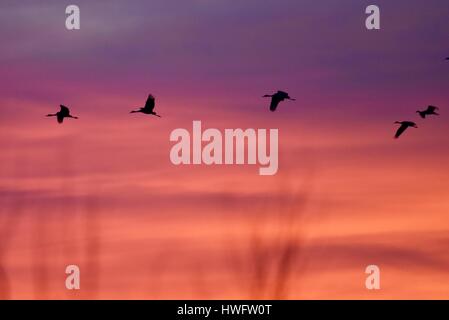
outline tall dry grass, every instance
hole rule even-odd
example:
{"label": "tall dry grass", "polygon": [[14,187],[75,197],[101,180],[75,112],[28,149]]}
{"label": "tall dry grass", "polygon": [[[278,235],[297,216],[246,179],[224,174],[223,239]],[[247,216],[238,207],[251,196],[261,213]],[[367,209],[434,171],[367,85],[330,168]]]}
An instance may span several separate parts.
{"label": "tall dry grass", "polygon": [[[297,287],[305,269],[307,257],[303,249],[306,239],[304,230],[307,220],[307,206],[311,186],[310,178],[301,186],[290,185],[288,179],[284,179],[275,196],[277,207],[273,208],[267,200],[261,203],[256,213],[248,217],[246,242],[237,244],[231,242],[228,248],[228,260],[230,268],[236,277],[236,292],[246,292],[246,294],[239,295],[249,299],[290,299],[293,291],[296,295],[301,289]],[[239,249],[243,246],[243,250]]]}
{"label": "tall dry grass", "polygon": [[[23,205],[26,199],[18,199],[14,195],[8,199],[4,199],[5,202],[9,202],[9,206],[3,206],[1,214],[0,235],[0,300],[12,299],[12,285],[9,278],[7,269],[5,265],[6,255],[11,246],[12,239],[16,233],[23,215],[25,211]],[[26,175],[28,171],[28,164],[23,158],[18,157],[13,160],[13,176],[18,179]]]}

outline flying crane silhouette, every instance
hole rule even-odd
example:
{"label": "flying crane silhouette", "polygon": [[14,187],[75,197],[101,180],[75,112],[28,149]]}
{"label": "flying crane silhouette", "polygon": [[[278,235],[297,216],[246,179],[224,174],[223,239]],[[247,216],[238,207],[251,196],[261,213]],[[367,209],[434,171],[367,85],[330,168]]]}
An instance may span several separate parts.
{"label": "flying crane silhouette", "polygon": [[295,101],[295,99],[289,97],[289,94],[285,92],[281,91],[277,91],[275,94],[269,95],[268,94],[263,96],[264,97],[271,97],[270,111],[274,112],[280,102],[286,99],[290,100]]}
{"label": "flying crane silhouette", "polygon": [[416,111],[422,118],[426,118],[427,115],[440,115],[434,111],[436,110],[439,110],[439,108],[435,106],[429,105],[426,110],[422,111]]}
{"label": "flying crane silhouette", "polygon": [[393,124],[401,124],[401,125],[398,129],[396,133],[394,138],[396,139],[409,127],[418,128],[418,126],[416,124],[416,123],[409,121],[397,121]]}
{"label": "flying crane silhouette", "polygon": [[78,117],[72,116],[70,113],[70,112],[69,108],[63,105],[60,105],[60,111],[54,114],[48,114],[45,116],[49,117],[56,116],[57,118],[58,123],[63,123],[64,118],[69,118],[78,119]]}
{"label": "flying crane silhouette", "polygon": [[150,115],[155,115],[153,116],[162,117],[155,112],[154,113],[155,102],[155,98],[150,94],[147,99],[144,107],[142,107],[138,110],[131,111],[130,113],[138,113],[138,112]]}

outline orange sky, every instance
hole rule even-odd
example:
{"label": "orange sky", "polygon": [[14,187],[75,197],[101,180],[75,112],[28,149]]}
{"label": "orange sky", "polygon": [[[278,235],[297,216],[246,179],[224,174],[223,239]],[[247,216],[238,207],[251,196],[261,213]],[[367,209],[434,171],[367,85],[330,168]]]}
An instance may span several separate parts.
{"label": "orange sky", "polygon": [[[306,122],[297,131],[294,120],[284,120],[285,124],[280,130],[280,171],[273,177],[259,176],[255,166],[173,167],[168,158],[171,145],[168,140],[171,120],[162,121],[140,118],[125,121],[134,125],[117,134],[117,129],[125,125],[118,121],[105,119],[99,126],[94,119],[66,123],[63,127],[40,117],[31,131],[26,119],[19,126],[2,128],[1,142],[4,147],[1,157],[2,235],[7,244],[2,250],[2,264],[9,289],[5,294],[11,298],[262,298],[447,298],[447,239],[449,175],[445,169],[449,154],[446,150],[438,150],[433,143],[448,144],[447,136],[441,135],[436,142],[418,136],[418,131],[412,132],[401,141],[391,139],[391,126],[385,126],[385,133],[375,137],[377,128],[366,128],[367,133],[360,139],[352,138],[352,129],[342,124],[333,127],[336,134],[320,133]],[[77,294],[64,289],[64,265],[78,264],[82,271],[82,290]],[[364,289],[364,268],[371,263],[381,266],[381,289],[378,293]],[[277,276],[279,252],[290,246],[294,248],[285,276]],[[224,116],[209,121],[215,123],[232,124]],[[434,130],[439,130],[445,116],[435,120]],[[263,282],[257,275],[257,267],[262,267]],[[274,289],[276,282],[283,286],[280,294]],[[288,137],[293,132],[300,132],[298,137]]]}

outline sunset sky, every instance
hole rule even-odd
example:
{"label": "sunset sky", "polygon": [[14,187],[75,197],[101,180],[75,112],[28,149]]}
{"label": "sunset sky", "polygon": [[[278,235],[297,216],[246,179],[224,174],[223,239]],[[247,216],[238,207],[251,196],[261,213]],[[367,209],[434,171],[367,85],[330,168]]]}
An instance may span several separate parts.
{"label": "sunset sky", "polygon": [[[449,60],[449,5],[447,0],[344,1],[258,0],[48,1],[0,1],[0,299],[260,299],[449,299]],[[257,166],[174,166],[170,161],[170,131],[180,127],[191,131],[193,120],[201,120],[203,128],[279,129],[279,170],[275,176],[259,176]],[[65,288],[65,267],[72,263],[81,267],[81,291],[70,291]],[[69,31],[65,28],[65,7],[71,3],[81,7],[81,30]],[[381,290],[365,289],[365,267],[372,264],[381,267]],[[381,30],[367,31],[365,8],[374,3],[381,9]],[[276,112],[269,112],[269,100],[261,97],[279,90],[284,90],[298,100],[282,102]],[[156,109],[162,118],[128,112],[144,104],[150,92],[156,97]],[[68,119],[61,125],[45,115],[59,110],[59,104],[68,105],[79,120]],[[397,128],[393,121],[414,120],[420,128],[407,130],[398,140],[392,139]],[[441,115],[422,119],[415,112],[430,105],[439,106]]]}

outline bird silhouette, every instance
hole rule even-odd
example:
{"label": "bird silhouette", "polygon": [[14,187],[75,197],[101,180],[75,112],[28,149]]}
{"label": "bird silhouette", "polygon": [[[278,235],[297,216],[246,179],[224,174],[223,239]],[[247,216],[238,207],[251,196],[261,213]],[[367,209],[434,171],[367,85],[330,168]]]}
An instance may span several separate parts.
{"label": "bird silhouette", "polygon": [[286,99],[295,101],[295,99],[289,97],[288,93],[281,91],[277,91],[275,94],[269,95],[268,94],[263,96],[264,97],[271,97],[270,111],[274,112],[280,102]]}
{"label": "bird silhouette", "polygon": [[401,125],[396,132],[395,137],[395,139],[399,138],[400,135],[409,127],[419,128],[418,127],[416,124],[416,123],[409,121],[396,121],[395,124],[401,124]]}
{"label": "bird silhouette", "polygon": [[146,114],[153,115],[158,117],[162,117],[155,112],[154,113],[155,102],[155,98],[150,94],[147,99],[144,107],[142,107],[138,110],[132,111],[129,113],[138,113],[138,112]]}
{"label": "bird silhouette", "polygon": [[72,116],[70,113],[70,112],[69,108],[63,105],[60,105],[60,111],[54,114],[48,114],[45,116],[49,117],[56,116],[57,118],[58,123],[63,123],[64,118],[69,118],[78,119],[78,117]]}
{"label": "bird silhouette", "polygon": [[440,115],[434,111],[436,110],[439,110],[439,108],[435,106],[429,105],[426,110],[422,111],[416,111],[421,117],[425,119],[427,115]]}

